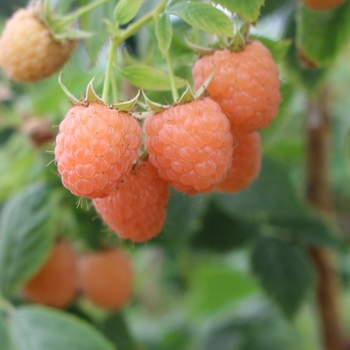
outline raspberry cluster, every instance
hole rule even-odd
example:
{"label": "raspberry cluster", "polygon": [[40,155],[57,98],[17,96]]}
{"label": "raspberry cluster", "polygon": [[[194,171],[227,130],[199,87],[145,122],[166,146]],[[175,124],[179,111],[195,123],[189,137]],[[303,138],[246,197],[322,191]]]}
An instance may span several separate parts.
{"label": "raspberry cluster", "polygon": [[[219,191],[235,193],[248,187],[260,172],[261,155],[259,130],[268,126],[277,115],[280,99],[278,69],[268,49],[259,41],[247,41],[239,51],[233,44],[200,57],[194,64],[192,74],[195,88],[207,90],[199,97],[190,93],[192,100],[186,94],[172,105],[160,107],[145,119],[142,127],[134,117],[125,106],[109,105],[95,94],[91,83],[88,87],[85,101],[78,101],[68,93],[73,105],[59,126],[59,132],[56,138],[55,159],[63,185],[74,195],[91,199],[96,210],[104,221],[119,237],[136,242],[146,241],[156,236],[162,229],[165,219],[170,186],[189,195]],[[0,39],[0,66],[8,77],[16,81],[29,82],[38,81],[55,73],[66,63],[77,44],[77,32],[73,35],[72,28],[65,28],[69,17],[59,23],[48,13],[43,13],[33,6],[25,9],[19,9],[6,23]],[[317,2],[324,8],[341,4],[345,0],[325,0]],[[311,7],[316,4],[316,0],[302,0]],[[59,37],[54,30],[63,31]]]}
{"label": "raspberry cluster", "polygon": [[72,107],[60,125],[56,141],[55,158],[63,184],[75,195],[91,198],[96,210],[104,221],[119,237],[136,242],[146,241],[156,236],[162,229],[165,219],[170,186],[189,195],[214,191],[235,193],[248,187],[256,178],[260,172],[261,152],[259,129],[267,127],[277,115],[280,99],[278,69],[269,51],[259,41],[252,41],[241,51],[217,50],[213,54],[199,58],[193,68],[193,80],[197,88],[205,84],[215,66],[216,71],[203,97],[166,106],[147,117],[143,123],[144,141],[142,143],[142,128],[130,113],[120,111],[97,101]]}

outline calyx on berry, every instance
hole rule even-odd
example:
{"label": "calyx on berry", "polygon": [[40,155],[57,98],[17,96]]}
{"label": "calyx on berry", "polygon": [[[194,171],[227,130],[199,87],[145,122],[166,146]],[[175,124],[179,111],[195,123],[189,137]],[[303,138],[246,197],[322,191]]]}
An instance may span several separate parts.
{"label": "calyx on berry", "polygon": [[54,39],[58,41],[62,41],[66,39],[82,39],[86,38],[91,37],[94,33],[81,30],[77,28],[74,25],[78,17],[80,17],[94,8],[108,1],[109,0],[96,0],[96,1],[80,7],[76,10],[68,14],[64,15],[58,15],[52,11],[49,0],[43,0],[38,2],[36,6],[36,10],[40,18],[45,24],[50,31]]}
{"label": "calyx on berry", "polygon": [[[174,105],[181,105],[185,104],[189,102],[203,98],[206,90],[208,86],[212,80],[215,74],[216,69],[213,65],[213,71],[207,79],[198,90],[194,92],[188,82],[186,82],[186,88],[180,97],[177,101],[175,101]],[[150,100],[146,95],[142,89],[143,96],[145,100],[146,105],[149,110],[155,112],[159,112],[163,111],[172,107],[173,105],[163,105],[156,102]]]}
{"label": "calyx on berry", "polygon": [[93,82],[95,77],[91,79],[91,80],[88,84],[86,89],[85,98],[81,100],[78,100],[65,86],[62,81],[62,73],[60,73],[59,78],[59,84],[64,92],[67,96],[69,101],[72,105],[82,106],[86,106],[92,103],[97,103],[106,106],[111,109],[115,109],[119,111],[124,111],[128,112],[133,110],[137,102],[140,95],[140,91],[139,89],[135,97],[127,101],[111,104],[106,105],[105,103],[98,95],[95,91],[93,86]]}

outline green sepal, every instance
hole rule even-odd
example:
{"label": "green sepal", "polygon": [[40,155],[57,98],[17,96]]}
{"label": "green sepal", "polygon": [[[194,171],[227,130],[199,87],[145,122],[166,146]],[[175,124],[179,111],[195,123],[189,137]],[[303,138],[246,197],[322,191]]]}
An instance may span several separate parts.
{"label": "green sepal", "polygon": [[245,48],[247,40],[247,35],[246,35],[239,30],[238,30],[235,35],[234,37],[227,46],[227,47],[230,51],[237,52],[241,51]]}
{"label": "green sepal", "polygon": [[149,99],[146,95],[143,89],[141,90],[146,104],[147,108],[152,111],[156,112],[160,112],[164,110],[169,108],[170,106],[160,104]]}
{"label": "green sepal", "polygon": [[214,65],[213,69],[210,75],[209,76],[201,86],[195,93],[195,98],[197,99],[201,97],[204,93],[212,80],[213,79],[216,72],[216,66]]}
{"label": "green sepal", "polygon": [[109,0],[96,0],[96,1],[80,7],[76,10],[66,15],[59,16],[54,13],[53,12],[50,7],[50,0],[44,0],[38,7],[37,11],[40,18],[44,22],[46,26],[50,31],[54,39],[58,41],[62,41],[66,39],[70,39],[74,40],[81,39],[85,39],[90,37],[94,35],[94,33],[75,29],[72,25],[76,22],[77,18],[83,15],[94,8],[108,1]]}
{"label": "green sepal", "polygon": [[98,96],[93,87],[93,79],[94,81],[95,77],[93,77],[87,86],[85,98],[85,102],[91,103],[94,102],[100,104],[104,104],[104,101]]}
{"label": "green sepal", "polygon": [[65,33],[56,34],[54,33],[52,34],[55,40],[59,41],[63,41],[66,39],[76,40],[81,39],[86,39],[91,37],[95,34],[94,33],[86,31],[84,31],[76,29],[68,29],[63,32]]}
{"label": "green sepal", "polygon": [[176,100],[176,104],[180,104],[178,105],[184,104],[188,102],[194,101],[196,98],[195,94],[193,92],[191,87],[190,86],[188,82],[185,84],[187,85],[185,90],[181,96],[177,102]]}
{"label": "green sepal", "polygon": [[140,95],[140,89],[139,89],[136,95],[133,99],[131,99],[128,101],[126,101],[114,104],[109,105],[110,108],[115,109],[119,111],[128,111],[132,110],[135,106],[137,102]]}
{"label": "green sepal", "polygon": [[84,103],[76,98],[65,86],[62,81],[62,73],[61,71],[58,78],[58,82],[63,91],[66,95],[67,96],[70,103],[74,105],[83,105]]}
{"label": "green sepal", "polygon": [[215,49],[211,48],[207,48],[207,47],[200,46],[189,41],[185,35],[184,37],[185,41],[188,46],[196,53],[200,55],[210,55],[214,53]]}

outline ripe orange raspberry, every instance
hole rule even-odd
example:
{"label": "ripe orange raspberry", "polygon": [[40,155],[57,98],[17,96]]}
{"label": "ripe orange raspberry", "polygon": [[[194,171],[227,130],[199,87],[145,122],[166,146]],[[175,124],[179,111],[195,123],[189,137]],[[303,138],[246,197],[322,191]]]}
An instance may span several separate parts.
{"label": "ripe orange raspberry", "polygon": [[218,185],[216,189],[231,193],[235,193],[242,190],[250,185],[256,178],[260,172],[261,160],[261,155],[260,136],[258,132],[246,133],[238,133],[232,130],[234,137],[234,148],[232,165],[226,176],[225,180]]}
{"label": "ripe orange raspberry", "polygon": [[156,169],[147,161],[140,161],[132,170],[131,172],[124,177],[122,182],[114,192],[107,197],[102,199],[94,199],[93,203],[97,211],[105,222],[116,232],[119,237],[137,242],[145,241],[157,235],[161,230],[165,220],[168,195],[168,184],[163,180],[159,176]]}
{"label": "ripe orange raspberry", "polygon": [[48,259],[41,268],[38,273],[29,280],[24,287],[24,292],[28,299],[36,303],[48,305],[60,308],[63,308],[69,305],[74,299],[78,289],[77,260],[74,252],[68,242],[64,241],[59,241],[54,247]]}
{"label": "ripe orange raspberry", "polygon": [[88,107],[80,106],[75,106],[70,109],[59,127],[60,131],[56,138],[55,157],[63,184],[75,195],[91,198],[102,198],[113,192],[119,184],[124,175],[128,173],[137,157],[137,151],[141,144],[141,138],[142,130],[138,123],[132,116],[125,112],[121,112],[96,103],[91,103]]}
{"label": "ripe orange raspberry", "polygon": [[69,58],[71,54],[76,46],[76,40],[66,39],[60,42],[56,41],[37,13],[33,8],[18,9],[8,21],[7,21],[0,40],[0,64],[7,76],[16,81],[23,82],[34,82],[50,76],[61,68]]}
{"label": "ripe orange raspberry", "polygon": [[95,253],[91,253],[81,257],[79,263],[79,271],[80,285],[82,292],[87,299],[97,306],[107,310],[114,310],[119,309],[126,305],[130,300],[132,296],[133,280],[133,270],[130,257],[124,250],[116,248],[102,251]]}
{"label": "ripe orange raspberry", "polygon": [[144,130],[147,136],[146,147],[149,153],[149,161],[157,168],[161,178],[169,182],[176,190],[190,194],[210,192],[216,184],[222,181],[231,165],[231,159],[233,150],[232,143],[232,136],[230,132],[230,125],[227,117],[222,113],[219,104],[208,98],[201,100],[193,101],[183,105],[178,105],[146,118],[144,125]]}
{"label": "ripe orange raspberry", "polygon": [[231,125],[237,130],[244,132],[250,132],[262,128],[267,127],[278,114],[278,107],[280,100],[278,69],[268,49],[260,41],[254,41],[247,44],[243,51],[237,52],[232,52],[228,50],[217,50],[212,55],[204,56],[195,62],[193,69],[193,77],[196,90],[200,87],[210,75],[215,66],[216,70],[215,74],[207,89],[209,96],[221,106],[223,112],[229,117]]}
{"label": "ripe orange raspberry", "polygon": [[306,5],[309,9],[316,10],[321,10],[325,11],[337,8],[338,7],[343,4],[346,0],[300,0],[305,3],[305,7]]}

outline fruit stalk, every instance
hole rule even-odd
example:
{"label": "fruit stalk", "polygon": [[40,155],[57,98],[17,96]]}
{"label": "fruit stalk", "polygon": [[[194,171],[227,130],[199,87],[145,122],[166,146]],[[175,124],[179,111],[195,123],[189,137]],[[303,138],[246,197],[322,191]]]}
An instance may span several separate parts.
{"label": "fruit stalk", "polygon": [[[307,133],[307,199],[316,210],[327,220],[332,221],[332,214],[333,210],[331,190],[329,175],[330,126],[327,101],[328,94],[326,89],[323,89],[316,98],[308,100]],[[317,273],[317,280],[315,288],[317,309],[319,315],[319,319],[323,344],[325,350],[343,350],[343,337],[341,327],[341,321],[339,303],[339,280],[332,252],[325,248],[313,247],[308,251],[312,260]]]}
{"label": "fruit stalk", "polygon": [[154,9],[133,23],[131,24],[117,35],[113,36],[110,41],[108,52],[107,65],[104,83],[102,96],[103,102],[107,103],[109,92],[111,74],[113,67],[114,55],[117,48],[127,39],[138,32],[139,29],[151,21],[160,14],[163,10],[168,0],[162,0]]}
{"label": "fruit stalk", "polygon": [[169,52],[169,50],[166,55],[166,59],[168,68],[168,72],[171,86],[173,101],[176,102],[179,98],[178,90],[177,90],[175,82],[175,78],[172,64]]}

